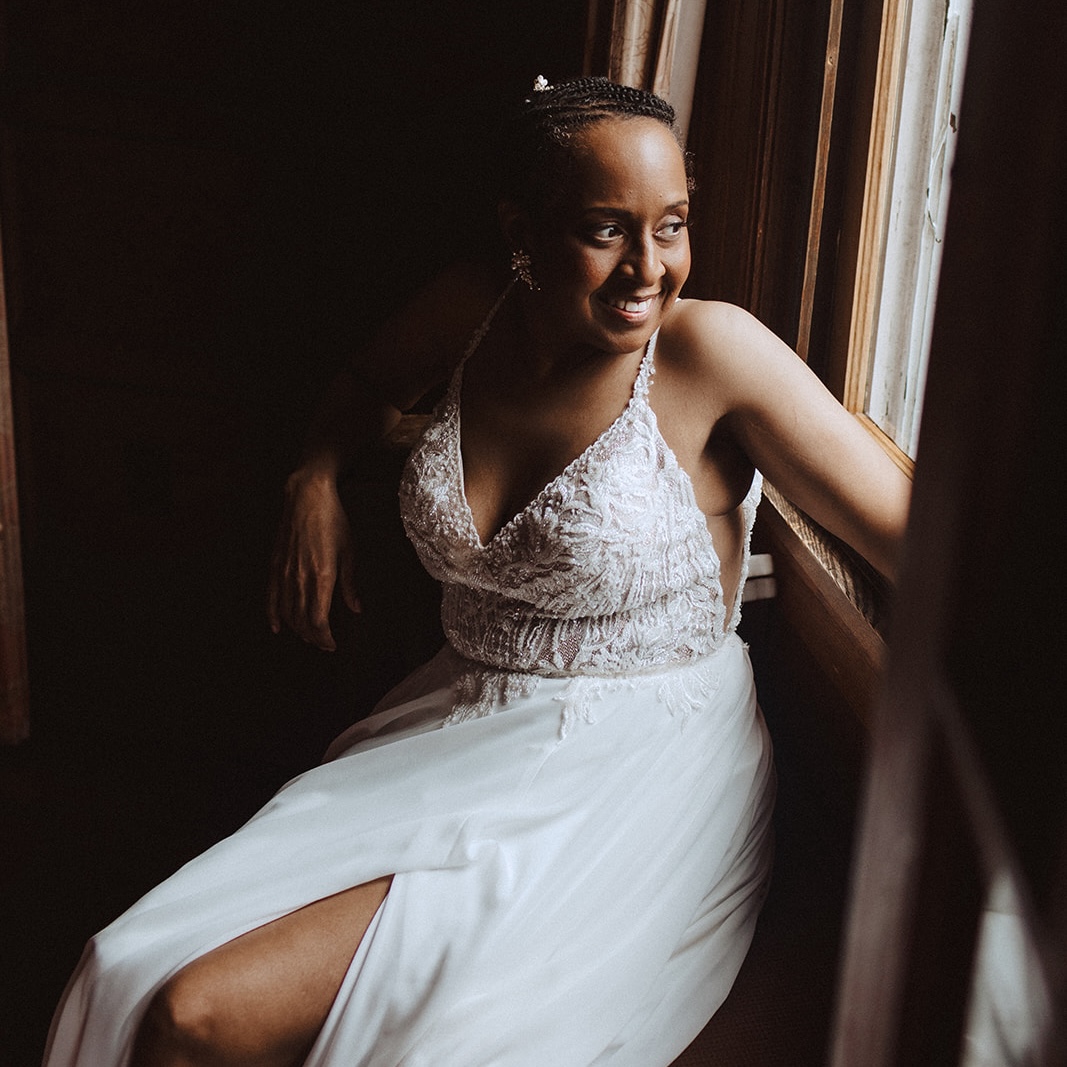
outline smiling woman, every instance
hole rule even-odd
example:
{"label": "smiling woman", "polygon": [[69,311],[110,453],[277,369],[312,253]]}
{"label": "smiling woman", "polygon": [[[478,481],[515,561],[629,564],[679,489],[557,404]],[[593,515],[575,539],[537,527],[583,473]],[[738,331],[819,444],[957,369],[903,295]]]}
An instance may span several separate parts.
{"label": "smiling woman", "polygon": [[686,223],[689,207],[686,174],[680,150],[671,132],[658,121],[639,117],[600,121],[583,134],[571,155],[569,170],[557,195],[559,207],[549,218],[518,203],[504,202],[502,214],[504,234],[513,247],[528,248],[540,288],[530,299],[547,312],[544,342],[563,349],[573,342],[564,325],[572,318],[578,332],[580,319],[586,319],[589,333],[584,342],[610,350],[642,346],[672,307],[688,275],[690,262]]}
{"label": "smiling woman", "polygon": [[[472,359],[464,396],[464,472],[467,496],[475,513],[490,512],[479,528],[496,529],[552,475],[561,469],[615,419],[627,399],[646,346],[672,309],[689,271],[686,178],[676,140],[660,122],[638,117],[600,121],[584,133],[574,150],[565,184],[555,195],[561,206],[548,218],[509,199],[501,205],[502,228],[510,245],[526,252],[537,288],[527,287],[523,323],[516,323],[513,302]],[[502,440],[498,432],[502,400],[512,429]],[[576,421],[566,397],[580,399],[585,417]]]}
{"label": "smiling woman", "polygon": [[746,313],[726,304],[678,299],[689,268],[687,171],[669,106],[651,94],[593,78],[549,86],[541,79],[508,128],[498,215],[514,274],[492,257],[457,265],[429,286],[368,345],[331,393],[289,485],[270,584],[270,622],[332,649],[328,612],[335,583],[356,608],[354,541],[336,489],[356,445],[376,438],[435,386],[445,391],[400,480],[401,511],[410,540],[441,587],[445,647],[332,744],[325,763],[292,781],[248,825],[170,877],[89,944],[52,1029],[48,1067],[217,1064],[342,1065],[668,1065],[725,999],[747,950],[769,875],[774,769],[745,648],[735,633],[762,470],[808,511],[891,573],[907,506],[907,481],[787,347]]}

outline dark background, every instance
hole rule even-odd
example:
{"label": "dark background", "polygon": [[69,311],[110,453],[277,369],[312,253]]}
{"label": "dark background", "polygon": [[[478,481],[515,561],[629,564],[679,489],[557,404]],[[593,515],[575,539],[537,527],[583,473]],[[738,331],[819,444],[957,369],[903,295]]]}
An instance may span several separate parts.
{"label": "dark background", "polygon": [[246,0],[10,0],[2,5],[0,207],[13,369],[31,671],[32,738],[19,748],[0,750],[0,967],[0,1062],[15,1067],[38,1062],[50,1014],[86,938],[174,868],[244,820],[290,775],[317,761],[329,739],[435,644],[433,592],[415,569],[394,517],[397,456],[383,454],[358,473],[348,493],[364,546],[366,619],[344,627],[342,650],[330,657],[268,632],[263,609],[266,570],[285,477],[295,461],[310,411],[335,370],[384,315],[452,255],[496,226],[482,209],[481,154],[499,104],[527,91],[538,72],[552,79],[581,71],[586,4],[568,0],[284,4]]}

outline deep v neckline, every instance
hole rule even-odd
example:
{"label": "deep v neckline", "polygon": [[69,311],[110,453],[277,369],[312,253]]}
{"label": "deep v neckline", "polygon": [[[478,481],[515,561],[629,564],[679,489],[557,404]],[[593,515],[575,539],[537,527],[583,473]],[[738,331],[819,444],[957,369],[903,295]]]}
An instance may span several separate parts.
{"label": "deep v neckline", "polygon": [[484,539],[479,531],[467,495],[462,443],[461,399],[463,374],[466,364],[477,346],[472,346],[457,367],[450,390],[451,396],[452,421],[454,426],[453,443],[457,494],[473,547],[481,551],[487,551],[542,503],[558,485],[564,482],[601,450],[632,412],[638,402],[647,402],[648,386],[652,371],[655,347],[658,334],[658,328],[648,340],[626,404],[616,417],[580,452],[555,475],[520,509],[494,532]]}

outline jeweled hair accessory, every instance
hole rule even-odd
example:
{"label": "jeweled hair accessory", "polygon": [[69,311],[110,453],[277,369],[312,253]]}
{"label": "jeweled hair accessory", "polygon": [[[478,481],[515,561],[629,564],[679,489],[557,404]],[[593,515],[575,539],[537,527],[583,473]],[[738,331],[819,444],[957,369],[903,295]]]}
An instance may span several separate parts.
{"label": "jeweled hair accessory", "polygon": [[536,92],[542,92],[553,88],[553,87],[544,76],[539,74],[535,79],[533,85],[533,90]]}

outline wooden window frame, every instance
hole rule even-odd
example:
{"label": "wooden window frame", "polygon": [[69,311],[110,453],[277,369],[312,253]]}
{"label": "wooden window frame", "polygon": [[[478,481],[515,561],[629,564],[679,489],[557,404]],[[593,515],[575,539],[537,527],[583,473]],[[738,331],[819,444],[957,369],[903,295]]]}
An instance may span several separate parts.
{"label": "wooden window frame", "polygon": [[[853,115],[841,122],[838,72],[841,56],[845,0],[833,0],[827,37],[826,68],[810,219],[797,352],[809,360],[818,301],[829,284],[835,309],[828,339],[830,351],[823,377],[837,397],[905,473],[914,475],[914,460],[864,412],[866,387],[873,355],[891,201],[893,171],[905,66],[911,0],[886,0],[869,4],[853,46],[858,50],[858,78],[871,86],[855,104]],[[828,173],[842,142],[848,147],[840,164],[846,171],[837,214],[831,214],[827,200]],[[827,269],[820,255],[828,226],[836,226],[838,257],[830,282],[821,275]],[[877,13],[877,53],[872,76],[864,49],[869,50]]]}
{"label": "wooden window frame", "polygon": [[[808,360],[818,302],[828,285],[836,308],[828,338],[828,361],[822,375],[837,397],[905,473],[914,476],[914,458],[866,412],[868,383],[876,352],[891,215],[913,0],[872,0],[863,16],[867,25],[847,43],[858,55],[860,90],[852,119],[841,122],[838,116],[837,74],[842,50],[842,22],[847,0],[833,0],[827,38],[826,71],[809,226],[797,351]],[[827,172],[844,145],[845,161],[842,165],[845,187],[835,211],[827,205]],[[828,281],[821,242],[837,239],[838,258]],[[827,225],[838,229],[827,235]],[[877,40],[876,55],[869,54]]]}
{"label": "wooden window frame", "polygon": [[1017,901],[1009,909],[1028,936],[1032,964],[1047,992],[1048,1016],[1014,1028],[1032,1047],[1002,1059],[1048,1067],[1067,1064],[1067,821],[1062,763],[1067,727],[1062,711],[1062,627],[1056,620],[1064,583],[1062,569],[1038,564],[1057,555],[1063,523],[1049,493],[1048,473],[1063,452],[1064,363],[1067,219],[1062,149],[1067,123],[1062,77],[1067,11],[1053,0],[1023,6],[991,0],[975,5],[968,56],[968,78],[926,396],[930,420],[923,437],[887,680],[879,702],[858,845],[831,1061],[835,1067],[959,1063],[974,979],[972,951],[991,887],[1006,878]]}
{"label": "wooden window frame", "polygon": [[[844,398],[856,291],[862,277],[862,238],[871,141],[883,122],[876,110],[879,64],[888,5],[895,0],[764,0],[727,2],[709,6],[690,144],[696,162],[698,195],[715,206],[716,221],[694,246],[693,296],[730,300],[747,308],[796,349],[840,400]],[[889,590],[886,582],[853,553],[790,506],[769,485],[757,530],[761,548],[774,555],[783,630],[865,725],[881,675]],[[895,457],[910,474],[911,463],[900,453]]]}
{"label": "wooden window frame", "polygon": [[[689,143],[696,164],[698,237],[688,294],[740,303],[792,346],[907,476],[914,476],[914,460],[864,412],[867,352],[877,324],[874,312],[880,287],[912,0],[724,0],[708,7]],[[763,548],[776,556],[781,617],[865,723],[878,686],[890,596],[888,584],[838,542],[771,493],[766,494]],[[864,669],[841,671],[840,660],[861,649]],[[715,225],[699,228],[709,204]]]}
{"label": "wooden window frame", "polygon": [[856,275],[844,378],[840,399],[907,475],[914,476],[914,459],[866,412],[867,390],[875,356],[893,200],[895,168],[899,138],[913,0],[886,0],[882,19],[870,135],[867,152],[862,213],[860,221]]}
{"label": "wooden window frame", "polygon": [[889,214],[891,210],[892,180],[906,56],[910,0],[886,0],[883,15],[864,186],[864,203],[860,226],[855,285],[845,373],[840,399],[897,464],[911,476],[914,472],[914,461],[864,411],[866,387],[873,358],[877,324],[877,313],[883,277]]}

